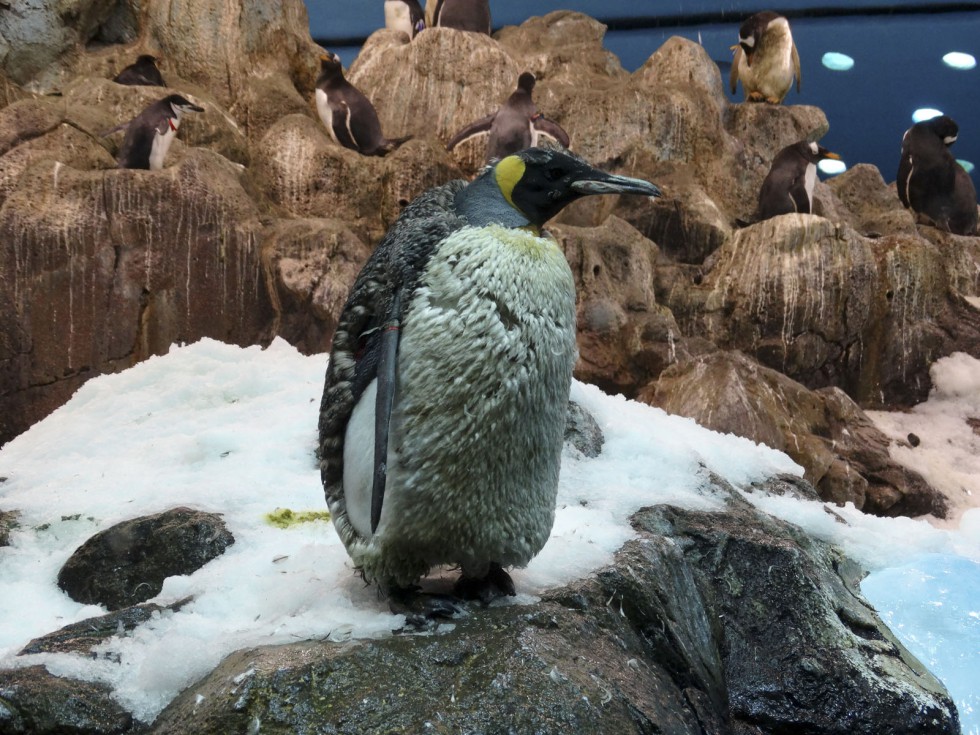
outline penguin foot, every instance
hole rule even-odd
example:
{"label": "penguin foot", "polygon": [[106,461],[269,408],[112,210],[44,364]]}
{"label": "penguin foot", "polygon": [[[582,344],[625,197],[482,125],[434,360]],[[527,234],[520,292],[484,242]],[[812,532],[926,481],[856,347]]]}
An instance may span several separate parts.
{"label": "penguin foot", "polygon": [[766,100],[763,94],[757,91],[753,91],[748,94],[747,99],[748,102],[762,102]]}
{"label": "penguin foot", "polygon": [[516,590],[512,577],[498,564],[492,562],[486,576],[482,578],[468,577],[464,575],[459,578],[454,587],[454,591],[460,598],[468,600],[479,600],[483,605],[487,605],[495,599],[505,596],[516,596]]}
{"label": "penguin foot", "polygon": [[407,624],[412,627],[419,628],[425,628],[441,619],[449,619],[464,612],[457,598],[447,595],[442,595],[422,592],[418,587],[393,587],[388,590],[389,607],[392,613],[405,615]]}

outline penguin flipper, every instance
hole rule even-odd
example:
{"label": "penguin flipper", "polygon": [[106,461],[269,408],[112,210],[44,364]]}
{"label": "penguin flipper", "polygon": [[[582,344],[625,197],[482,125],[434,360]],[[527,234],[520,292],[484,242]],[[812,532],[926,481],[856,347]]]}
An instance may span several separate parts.
{"label": "penguin flipper", "polygon": [[360,148],[353,134],[351,127],[351,114],[348,105],[342,101],[337,102],[330,102],[330,106],[332,114],[332,123],[333,131],[337,141],[344,147],[360,152]]}
{"label": "penguin flipper", "polygon": [[476,135],[489,131],[495,118],[497,113],[493,113],[467,125],[455,134],[453,138],[447,144],[447,151],[451,151],[459,144],[465,140]]}
{"label": "penguin flipper", "polygon": [[729,76],[730,88],[732,95],[736,92],[739,79],[739,72],[738,72],[743,52],[741,46],[737,45],[733,47],[734,49],[734,55]]}
{"label": "penguin flipper", "polygon": [[791,52],[793,68],[796,81],[797,92],[800,93],[801,89],[801,83],[802,79],[800,59],[794,42],[791,48]]}
{"label": "penguin flipper", "polygon": [[397,355],[401,323],[401,288],[394,292],[388,315],[382,329],[377,367],[377,386],[375,412],[374,468],[373,475],[371,509],[371,528],[372,534],[376,532],[382,511],[387,475],[387,461],[389,430],[397,372]]}
{"label": "penguin flipper", "polygon": [[570,140],[566,131],[553,121],[539,114],[532,120],[532,124],[537,131],[554,139],[567,149],[570,145]]}

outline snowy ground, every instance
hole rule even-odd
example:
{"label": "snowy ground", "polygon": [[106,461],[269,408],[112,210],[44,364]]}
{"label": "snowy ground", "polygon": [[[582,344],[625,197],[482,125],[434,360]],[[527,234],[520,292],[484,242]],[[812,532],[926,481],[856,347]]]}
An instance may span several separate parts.
{"label": "snowy ground", "polygon": [[[345,552],[328,521],[281,529],[266,522],[265,515],[276,509],[323,510],[325,506],[313,455],[325,357],[304,357],[280,340],[267,349],[243,349],[204,339],[118,374],[90,380],[67,404],[0,451],[0,510],[21,510],[20,527],[0,555],[0,668],[43,663],[54,673],[110,682],[120,702],[148,722],[182,689],[212,669],[227,654],[242,647],[309,639],[384,636],[401,623],[352,572]],[[665,502],[702,510],[721,506],[703,480],[710,470],[740,487],[775,473],[801,471],[787,456],[740,438],[708,431],[687,420],[575,383],[572,397],[590,410],[603,427],[607,441],[600,457],[589,460],[567,449],[563,463],[557,519],[550,543],[528,568],[513,574],[523,601],[602,566],[632,533],[627,519],[640,506]],[[867,594],[918,655],[942,677],[960,706],[965,732],[980,735],[980,705],[973,683],[980,680],[980,511],[963,502],[958,525],[940,528],[920,520],[872,518],[850,508],[836,509],[850,524],[835,523],[820,504],[748,495],[754,503],[840,545],[874,572],[863,585]],[[165,510],[180,504],[222,513],[237,543],[192,576],[169,578],[156,602],[167,603],[192,594],[195,601],[103,646],[119,655],[119,663],[64,654],[15,655],[30,639],[106,611],[72,602],[54,583],[59,569],[71,553],[93,533],[125,519]],[[980,362],[956,356],[938,364],[953,366],[943,384],[952,406],[976,397]],[[939,436],[928,423],[914,430],[924,440]],[[957,465],[976,459],[967,447]],[[980,411],[965,407],[961,416],[977,416]]]}

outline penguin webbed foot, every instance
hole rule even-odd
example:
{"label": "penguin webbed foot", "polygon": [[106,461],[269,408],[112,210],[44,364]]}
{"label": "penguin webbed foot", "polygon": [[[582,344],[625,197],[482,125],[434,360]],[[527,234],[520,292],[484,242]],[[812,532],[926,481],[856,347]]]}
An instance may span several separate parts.
{"label": "penguin webbed foot", "polygon": [[388,590],[389,609],[395,614],[401,614],[405,616],[407,626],[414,628],[428,628],[442,620],[447,620],[461,614],[465,614],[465,610],[460,604],[460,600],[450,595],[423,592],[419,586],[401,587],[392,586]]}
{"label": "penguin webbed foot", "polygon": [[487,574],[481,578],[467,576],[463,573],[457,581],[454,588],[455,594],[462,599],[469,600],[478,600],[485,606],[500,597],[516,595],[516,588],[510,575],[498,564],[492,563]]}

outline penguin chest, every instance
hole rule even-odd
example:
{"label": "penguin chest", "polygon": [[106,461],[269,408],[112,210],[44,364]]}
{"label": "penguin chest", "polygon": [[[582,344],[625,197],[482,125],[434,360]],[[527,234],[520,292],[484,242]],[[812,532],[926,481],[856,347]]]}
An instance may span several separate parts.
{"label": "penguin chest", "polygon": [[316,106],[319,115],[330,136],[334,141],[339,143],[334,127],[333,111],[332,111],[327,93],[323,90],[318,88],[315,93]]}
{"label": "penguin chest", "polygon": [[385,28],[405,32],[411,39],[414,34],[414,30],[411,17],[411,12],[409,6],[402,0],[385,0],[384,6],[385,22]]}
{"label": "penguin chest", "polygon": [[163,134],[158,129],[154,131],[154,135],[151,147],[149,159],[149,170],[162,170],[164,161],[173,141],[176,136],[179,125],[179,120],[174,119],[167,121],[167,126]]}
{"label": "penguin chest", "polygon": [[747,92],[757,92],[767,99],[783,99],[792,85],[795,72],[792,59],[793,40],[788,30],[777,26],[770,28],[753,57],[751,67],[743,54],[739,64],[739,76]]}
{"label": "penguin chest", "polygon": [[803,202],[803,207],[799,210],[804,213],[813,213],[813,196],[815,185],[817,178],[817,167],[814,163],[808,162],[805,169],[804,176],[804,186],[805,198]]}
{"label": "penguin chest", "polygon": [[[477,572],[491,562],[525,565],[545,543],[552,527],[568,395],[576,352],[574,283],[564,255],[553,241],[504,227],[466,228],[448,237],[435,251],[408,307],[402,327],[388,457],[388,487],[375,542],[397,555],[415,558],[425,565],[456,564]],[[345,495],[349,470],[345,446]]]}

